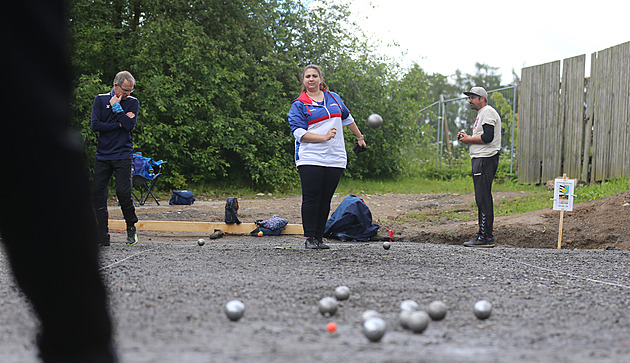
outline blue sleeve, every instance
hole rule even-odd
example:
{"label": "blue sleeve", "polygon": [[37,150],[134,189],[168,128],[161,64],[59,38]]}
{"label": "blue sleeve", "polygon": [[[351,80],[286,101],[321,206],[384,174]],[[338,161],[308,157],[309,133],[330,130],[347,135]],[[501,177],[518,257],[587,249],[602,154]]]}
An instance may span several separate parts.
{"label": "blue sleeve", "polygon": [[493,141],[494,137],[494,126],[489,124],[484,124],[482,125],[483,129],[483,133],[481,136],[482,141],[486,144],[487,144]]}
{"label": "blue sleeve", "polygon": [[305,105],[299,101],[295,101],[292,105],[288,114],[288,119],[291,131],[292,134],[296,129],[301,128],[308,131],[308,124],[307,120],[305,116],[305,110],[304,112]]}

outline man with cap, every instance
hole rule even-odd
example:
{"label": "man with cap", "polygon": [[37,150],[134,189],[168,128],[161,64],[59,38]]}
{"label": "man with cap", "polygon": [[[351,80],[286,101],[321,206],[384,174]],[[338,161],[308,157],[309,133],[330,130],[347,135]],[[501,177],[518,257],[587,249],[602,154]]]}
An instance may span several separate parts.
{"label": "man with cap", "polygon": [[479,227],[477,235],[471,240],[463,244],[468,247],[494,247],[493,224],[494,219],[493,208],[493,198],[491,192],[493,180],[495,176],[499,161],[499,156],[501,145],[501,119],[496,110],[487,103],[487,91],[481,87],[473,87],[470,91],[464,93],[468,98],[470,108],[478,112],[472,131],[472,135],[468,135],[465,131],[460,131],[457,136],[459,141],[468,145],[472,164],[472,172],[475,194],[475,198],[478,209],[478,223]]}

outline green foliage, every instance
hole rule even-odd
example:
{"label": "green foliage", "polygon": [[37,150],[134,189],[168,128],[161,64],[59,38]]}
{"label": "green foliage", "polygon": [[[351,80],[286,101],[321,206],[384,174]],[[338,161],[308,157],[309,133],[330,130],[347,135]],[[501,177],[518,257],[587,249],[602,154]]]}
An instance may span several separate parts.
{"label": "green foliage", "polygon": [[[324,0],[318,8],[310,9],[299,0],[237,0],[228,2],[216,0],[113,0],[73,0],[68,20],[75,51],[72,60],[76,74],[75,82],[74,124],[85,136],[87,155],[93,161],[96,136],[89,129],[91,102],[96,94],[108,91],[117,71],[129,70],[137,79],[135,95],[140,101],[140,110],[134,136],[134,149],[154,158],[169,161],[163,181],[167,186],[180,188],[190,185],[232,183],[270,191],[292,188],[299,183],[293,160],[293,141],[286,118],[291,102],[298,94],[300,69],[311,62],[323,65],[330,88],[340,94],[350,109],[359,127],[366,135],[370,151],[358,158],[350,152],[347,176],[360,179],[370,176],[398,175],[402,172],[405,152],[399,137],[412,138],[419,145],[428,144],[413,126],[417,116],[413,113],[425,100],[428,85],[420,68],[405,73],[395,62],[375,55],[368,39],[359,36],[360,30],[350,22],[347,4]],[[370,113],[380,113],[386,121],[380,130],[368,130],[365,120]],[[354,145],[354,137],[346,130],[348,150]]]}
{"label": "green foliage", "polygon": [[552,203],[549,199],[553,197],[553,191],[549,192],[541,187],[539,191],[535,192],[531,192],[514,198],[508,198],[497,200],[495,198],[495,206],[494,210],[495,216],[499,216],[524,213],[526,212],[543,209],[547,209],[552,207]]}
{"label": "green foliage", "polygon": [[73,123],[80,131],[83,137],[87,161],[89,165],[93,165],[95,158],[97,138],[97,134],[91,130],[91,112],[94,98],[97,94],[109,91],[108,86],[102,83],[100,73],[94,74],[85,74],[80,76],[74,89],[72,106],[73,116]]}
{"label": "green foliage", "polygon": [[574,199],[574,203],[585,202],[624,192],[630,189],[630,178],[622,178],[618,179],[615,179],[587,185],[578,185],[575,190],[576,197]]}

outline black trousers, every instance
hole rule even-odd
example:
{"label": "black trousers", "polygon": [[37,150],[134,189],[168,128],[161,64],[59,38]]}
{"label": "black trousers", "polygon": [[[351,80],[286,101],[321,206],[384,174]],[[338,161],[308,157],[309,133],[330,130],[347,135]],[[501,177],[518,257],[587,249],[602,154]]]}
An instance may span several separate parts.
{"label": "black trousers", "polygon": [[128,226],[136,223],[138,219],[135,213],[135,209],[132,197],[132,159],[125,159],[121,160],[98,160],[95,162],[93,176],[92,194],[97,223],[98,235],[100,241],[108,235],[108,214],[107,203],[109,184],[113,175],[115,178],[116,188],[116,192],[125,221]]}
{"label": "black trousers", "polygon": [[330,206],[332,197],[337,187],[344,169],[340,168],[306,165],[298,166],[301,181],[302,193],[302,202],[301,211],[304,236],[311,237],[322,238],[324,233],[325,227],[330,211]]}
{"label": "black trousers", "polygon": [[484,237],[493,237],[493,227],[494,217],[493,208],[492,185],[498,167],[499,159],[499,153],[491,157],[481,158],[472,158],[472,172],[475,194],[475,198],[478,210],[478,223],[479,227],[478,234]]}

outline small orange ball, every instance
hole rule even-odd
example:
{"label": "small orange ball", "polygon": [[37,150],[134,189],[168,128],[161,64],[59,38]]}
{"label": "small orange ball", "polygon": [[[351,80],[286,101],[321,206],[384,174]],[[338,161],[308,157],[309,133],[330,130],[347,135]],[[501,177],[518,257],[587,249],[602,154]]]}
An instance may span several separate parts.
{"label": "small orange ball", "polygon": [[337,328],[337,324],[333,322],[329,322],[326,327],[328,332],[332,333],[336,332]]}
{"label": "small orange ball", "polygon": [[258,237],[262,237],[263,236],[263,232],[261,231],[260,231],[257,233]]}

